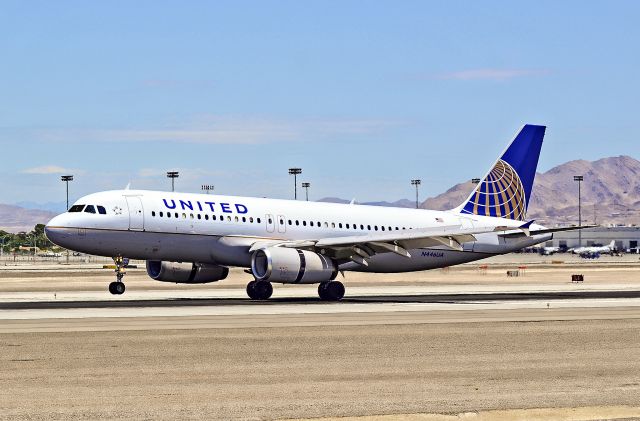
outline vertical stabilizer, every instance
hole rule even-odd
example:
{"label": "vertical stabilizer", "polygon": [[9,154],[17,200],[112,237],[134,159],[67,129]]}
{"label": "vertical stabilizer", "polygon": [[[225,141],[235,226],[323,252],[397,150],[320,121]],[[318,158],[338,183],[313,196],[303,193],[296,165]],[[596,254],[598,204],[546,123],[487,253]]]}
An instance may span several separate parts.
{"label": "vertical stabilizer", "polygon": [[461,213],[504,218],[516,220],[525,220],[528,205],[546,127],[526,124],[518,133],[501,156],[462,205],[456,209]]}

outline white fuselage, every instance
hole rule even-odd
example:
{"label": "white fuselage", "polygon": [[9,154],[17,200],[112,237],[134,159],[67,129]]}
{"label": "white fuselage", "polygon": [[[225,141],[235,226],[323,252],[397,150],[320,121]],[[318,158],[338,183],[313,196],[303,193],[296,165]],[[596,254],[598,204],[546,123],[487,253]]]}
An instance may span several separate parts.
{"label": "white fuselage", "polygon": [[[122,256],[136,259],[208,263],[226,266],[250,267],[251,258],[250,247],[257,242],[273,243],[279,240],[307,240],[417,231],[436,227],[457,226],[491,231],[494,227],[508,227],[516,231],[523,221],[461,214],[451,211],[439,211],[242,197],[149,191],[122,190],[96,193],[81,198],[76,204],[94,206],[96,213],[80,212],[67,212],[52,219],[46,227],[47,236],[55,243],[63,247],[81,252],[112,257]],[[341,270],[380,272],[404,272],[444,267],[510,252],[551,239],[551,234],[528,236],[500,236],[497,231],[476,235],[476,241],[464,243],[461,251],[442,246],[410,250],[411,258],[391,253],[373,255],[367,266],[350,261],[339,266]],[[99,205],[107,212],[103,215],[96,211]]]}

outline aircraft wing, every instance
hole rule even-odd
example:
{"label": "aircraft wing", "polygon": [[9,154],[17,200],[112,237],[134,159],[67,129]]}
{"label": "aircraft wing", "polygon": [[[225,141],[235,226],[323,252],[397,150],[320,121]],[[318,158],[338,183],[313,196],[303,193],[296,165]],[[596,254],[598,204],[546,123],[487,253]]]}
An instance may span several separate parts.
{"label": "aircraft wing", "polygon": [[407,250],[426,247],[442,246],[456,250],[462,250],[462,243],[476,240],[475,234],[493,232],[493,228],[473,229],[464,228],[460,225],[449,225],[430,228],[417,229],[406,231],[394,231],[370,233],[363,235],[336,237],[312,240],[272,241],[260,241],[253,244],[249,251],[253,251],[266,246],[297,248],[321,253],[336,259],[350,260],[360,264],[367,265],[367,259],[375,254],[392,252],[405,257],[412,257]]}
{"label": "aircraft wing", "polygon": [[507,232],[503,234],[499,234],[499,236],[504,237],[517,237],[525,235],[529,236],[559,232],[576,230],[583,229],[598,227],[600,225],[586,225],[582,226],[561,227],[555,228],[548,228],[537,230],[528,230],[524,233],[522,230],[511,232]]}

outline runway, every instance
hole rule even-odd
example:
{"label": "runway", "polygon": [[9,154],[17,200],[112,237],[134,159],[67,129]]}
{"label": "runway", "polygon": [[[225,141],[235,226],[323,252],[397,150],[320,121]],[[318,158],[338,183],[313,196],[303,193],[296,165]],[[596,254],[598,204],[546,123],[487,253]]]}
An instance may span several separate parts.
{"label": "runway", "polygon": [[270,301],[250,301],[245,295],[242,279],[232,279],[232,284],[190,288],[160,285],[133,278],[124,296],[110,296],[103,283],[71,277],[73,288],[64,289],[70,278],[25,278],[24,285],[38,287],[33,291],[17,291],[18,279],[0,283],[0,365],[7,368],[0,371],[0,419],[58,419],[81,418],[137,419],[264,419],[363,416],[368,420],[461,419],[471,410],[475,419],[537,419],[541,420],[632,419],[640,416],[640,332],[640,290],[634,273],[624,268],[625,280],[608,272],[589,274],[590,283],[572,284],[555,272],[531,275],[521,280],[503,280],[471,273],[440,275],[439,282],[373,285],[363,284],[348,285],[346,300],[336,303],[320,302],[313,286],[277,286]]}

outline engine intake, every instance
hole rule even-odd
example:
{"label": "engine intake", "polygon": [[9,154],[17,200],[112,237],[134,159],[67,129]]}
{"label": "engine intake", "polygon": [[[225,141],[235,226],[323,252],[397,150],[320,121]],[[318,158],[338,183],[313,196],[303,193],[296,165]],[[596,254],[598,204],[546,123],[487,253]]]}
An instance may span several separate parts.
{"label": "engine intake", "polygon": [[228,275],[229,269],[222,266],[198,263],[186,263],[155,261],[146,261],[147,274],[153,279],[158,281],[167,282],[191,284],[198,284],[214,282],[225,279]]}
{"label": "engine intake", "polygon": [[253,274],[256,279],[272,282],[283,283],[320,283],[335,279],[338,273],[338,269],[334,262],[329,258],[320,254],[308,251],[289,248],[275,247],[271,247],[255,251],[252,256],[251,263],[251,269]]}

